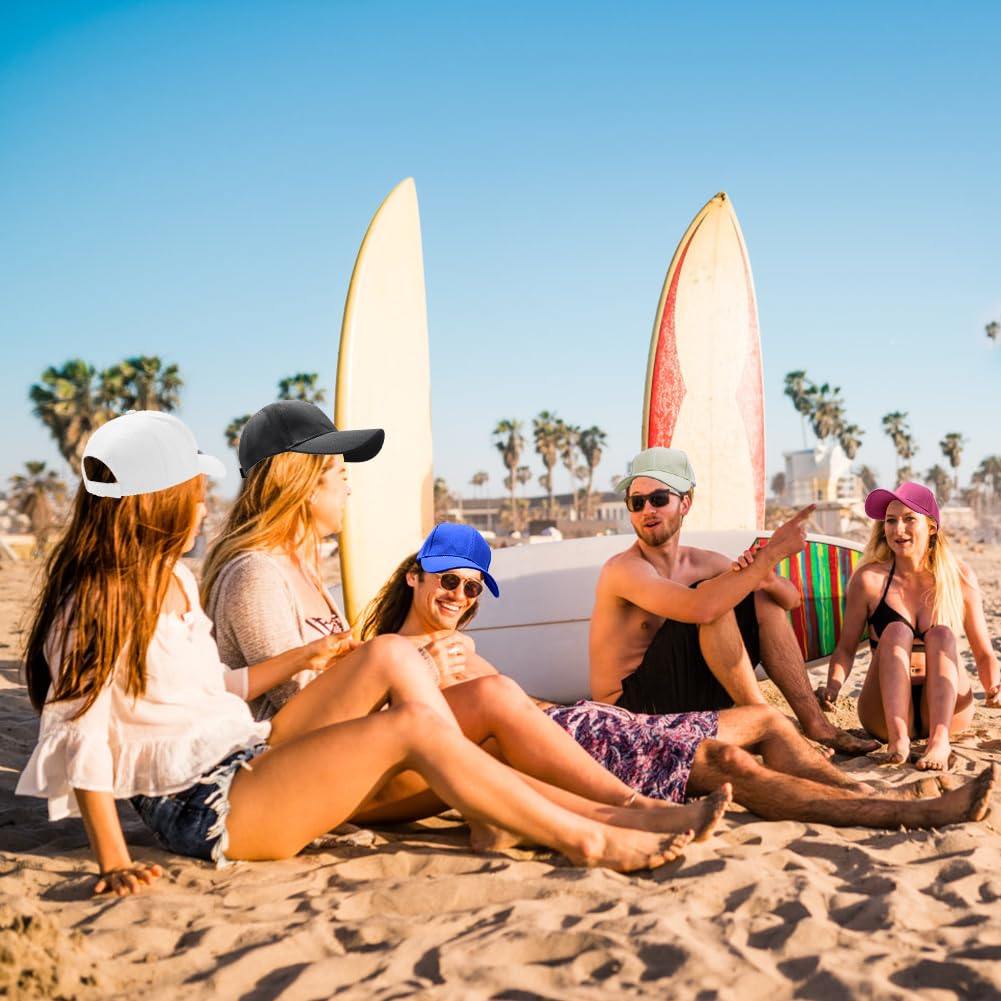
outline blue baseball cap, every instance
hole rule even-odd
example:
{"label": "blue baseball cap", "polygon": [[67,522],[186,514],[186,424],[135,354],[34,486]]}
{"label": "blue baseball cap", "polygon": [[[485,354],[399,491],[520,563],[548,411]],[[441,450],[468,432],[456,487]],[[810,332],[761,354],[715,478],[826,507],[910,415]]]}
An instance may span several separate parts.
{"label": "blue baseball cap", "polygon": [[468,568],[480,571],[487,587],[495,597],[499,597],[499,587],[488,571],[492,555],[490,547],[481,534],[472,526],[454,523],[443,523],[436,526],[422,544],[416,559],[423,571],[437,573],[460,568]]}

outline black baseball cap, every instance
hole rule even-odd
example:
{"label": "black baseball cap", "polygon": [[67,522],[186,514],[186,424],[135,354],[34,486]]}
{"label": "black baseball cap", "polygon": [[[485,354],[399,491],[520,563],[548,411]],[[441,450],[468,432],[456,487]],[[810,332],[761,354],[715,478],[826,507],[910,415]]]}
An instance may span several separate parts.
{"label": "black baseball cap", "polygon": [[328,455],[341,454],[346,462],[360,462],[370,460],[378,454],[384,443],[385,433],[383,429],[372,429],[339,431],[323,411],[315,405],[304,401],[288,400],[269,404],[257,412],[246,424],[241,434],[238,450],[241,476],[245,477],[250,469],[265,458],[285,452]]}

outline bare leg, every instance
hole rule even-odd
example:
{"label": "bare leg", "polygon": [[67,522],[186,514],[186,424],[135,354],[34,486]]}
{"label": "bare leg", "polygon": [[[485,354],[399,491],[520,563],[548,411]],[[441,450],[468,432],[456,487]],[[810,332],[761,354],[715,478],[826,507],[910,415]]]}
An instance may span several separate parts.
{"label": "bare leg", "polygon": [[[910,668],[913,639],[913,632],[905,623],[893,622],[883,630],[863,692],[859,700],[859,716],[864,727],[871,732],[886,739],[888,745],[882,760],[889,764],[902,764],[908,762],[910,750],[910,738],[914,729]],[[879,695],[878,706],[866,691],[872,678],[875,671]]]}
{"label": "bare leg", "polygon": [[766,701],[758,685],[733,612],[729,611],[711,623],[698,627],[699,643],[702,654],[712,673],[738,706],[760,704],[765,705]]}
{"label": "bare leg", "polygon": [[275,746],[313,730],[367,715],[387,703],[394,704],[404,701],[419,701],[432,708],[455,730],[458,726],[424,661],[410,641],[397,635],[385,635],[374,638],[338,661],[293,697],[273,718],[270,743]]}
{"label": "bare leg", "polygon": [[229,857],[249,860],[290,857],[313,838],[349,818],[375,787],[399,770],[418,770],[442,799],[470,817],[511,830],[528,839],[560,851],[577,864],[600,865],[624,871],[660,865],[678,855],[690,836],[665,836],[610,827],[569,813],[532,790],[512,771],[471,743],[434,711],[419,703],[404,703],[391,710],[311,732],[269,750],[236,776],[230,791]]}
{"label": "bare leg", "polygon": [[946,626],[937,626],[928,630],[925,637],[925,660],[926,666],[925,689],[929,736],[925,752],[916,762],[917,769],[939,771],[948,769],[951,751],[950,732],[965,728],[972,717],[972,699],[967,713],[956,713],[960,682],[955,634]]}
{"label": "bare leg", "polygon": [[705,741],[696,754],[689,783],[690,787],[710,787],[724,780],[732,782],[735,800],[765,819],[826,823],[834,826],[895,827],[922,828],[982,819],[988,809],[990,794],[998,779],[998,766],[992,765],[964,786],[932,799],[880,799],[767,769],[744,750],[715,741]]}
{"label": "bare leg", "polygon": [[492,738],[502,760],[520,772],[539,781],[535,788],[566,808],[609,824],[666,832],[694,829],[698,836],[708,836],[707,823],[714,827],[720,816],[718,801],[678,805],[647,797],[634,790],[601,765],[565,731],[545,715],[514,681],[502,675],[493,675],[446,688],[444,694],[464,734],[479,745]]}
{"label": "bare leg", "polygon": [[851,755],[865,754],[879,746],[877,741],[860,739],[833,726],[824,714],[810,685],[802,654],[789,620],[787,612],[766,593],[760,591],[755,593],[755,611],[758,619],[762,666],[785,697],[808,737],[840,753]]}

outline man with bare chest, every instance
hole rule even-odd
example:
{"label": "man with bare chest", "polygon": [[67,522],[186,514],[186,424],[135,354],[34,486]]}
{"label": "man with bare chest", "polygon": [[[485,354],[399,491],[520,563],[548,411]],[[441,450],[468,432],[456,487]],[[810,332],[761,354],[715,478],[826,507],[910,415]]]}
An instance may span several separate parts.
{"label": "man with bare chest", "polygon": [[593,698],[641,713],[671,713],[765,703],[753,671],[758,661],[783,693],[808,736],[843,753],[858,754],[876,748],[879,742],[861,740],[835,728],[824,715],[813,693],[787,613],[800,602],[798,591],[773,568],[784,558],[800,551],[805,543],[806,521],[814,508],[806,508],[776,530],[766,546],[733,561],[719,553],[680,545],[680,529],[694,499],[695,476],[685,453],[675,449],[652,448],[640,453],[632,463],[631,472],[617,487],[625,492],[636,543],[604,564],[599,578],[590,630],[590,681]]}

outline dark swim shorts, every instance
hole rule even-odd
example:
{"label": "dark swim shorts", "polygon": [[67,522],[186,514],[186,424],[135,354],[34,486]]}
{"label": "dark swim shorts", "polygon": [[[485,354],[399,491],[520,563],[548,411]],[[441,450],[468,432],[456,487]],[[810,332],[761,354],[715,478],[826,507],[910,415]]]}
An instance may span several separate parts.
{"label": "dark swim shorts", "polygon": [[[712,673],[702,654],[697,625],[667,619],[657,632],[638,668],[622,682],[622,694],[616,704],[635,713],[653,714],[674,713],[731,708],[735,703]],[[737,624],[752,665],[756,665],[760,659],[759,633],[753,591],[735,607]]]}

